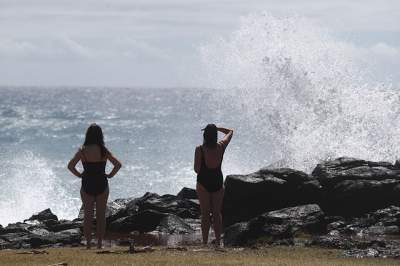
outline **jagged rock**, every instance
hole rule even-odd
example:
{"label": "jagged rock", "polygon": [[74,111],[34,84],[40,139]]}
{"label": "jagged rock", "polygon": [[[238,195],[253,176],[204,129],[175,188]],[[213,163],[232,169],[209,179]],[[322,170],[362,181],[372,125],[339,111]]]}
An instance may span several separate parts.
{"label": "jagged rock", "polygon": [[249,222],[240,222],[232,225],[225,229],[225,231],[223,239],[225,245],[232,246],[239,246],[246,245],[248,241],[249,238],[256,238],[258,233],[257,231],[253,233],[250,227],[249,226]]}
{"label": "jagged rock", "polygon": [[396,206],[390,206],[390,207],[366,214],[364,216],[360,217],[342,220],[340,222],[328,224],[327,231],[336,230],[341,234],[347,235],[364,236],[373,236],[396,235],[400,235],[400,208]]}
{"label": "jagged rock", "polygon": [[17,223],[10,224],[1,230],[1,234],[16,233],[25,233],[29,231],[27,230],[31,225],[24,223],[17,222]]}
{"label": "jagged rock", "polygon": [[263,168],[257,172],[247,175],[228,175],[225,181],[225,190],[223,206],[223,219],[225,227],[233,224],[237,222],[246,221],[268,211],[305,204],[318,203],[321,197],[321,186],[317,180],[303,172],[287,168],[273,169]]}
{"label": "jagged rock", "polygon": [[310,244],[310,245],[315,246],[327,248],[342,249],[350,249],[355,247],[354,243],[350,238],[342,236],[334,235],[323,235],[321,236],[314,236]]}
{"label": "jagged rock", "polygon": [[194,232],[191,226],[178,216],[172,214],[159,212],[152,210],[145,210],[131,216],[121,218],[116,220],[109,225],[109,230],[116,232],[125,233],[136,231],[143,232],[158,231],[171,234],[185,234]]}
{"label": "jagged rock", "polygon": [[174,214],[182,218],[199,218],[200,214],[200,209],[199,204],[191,200],[185,199],[181,199],[176,196],[167,194],[162,196],[154,195],[138,202],[139,210],[137,211],[151,210],[155,210],[164,213],[169,213]]}
{"label": "jagged rock", "polygon": [[324,197],[321,203],[321,207],[327,214],[334,215],[340,215],[350,217],[359,216],[368,212],[372,211],[392,205],[400,205],[400,169],[388,162],[374,162],[345,157],[341,157],[334,160],[326,161],[317,165],[312,174],[322,184],[324,191]]}
{"label": "jagged rock", "polygon": [[4,249],[8,249],[12,247],[12,244],[9,242],[5,240],[0,238],[0,250]]}
{"label": "jagged rock", "polygon": [[10,233],[2,234],[0,237],[3,240],[9,243],[8,248],[16,248],[29,247],[29,244],[25,244],[29,241],[29,233],[25,232],[18,232],[14,233]]}
{"label": "jagged rock", "polygon": [[374,162],[348,157],[341,157],[336,159],[327,161],[317,164],[316,168],[313,170],[312,175],[318,179],[322,185],[330,187],[344,180],[373,180],[396,179],[400,179],[400,170],[392,164],[388,162]]}
{"label": "jagged rock", "polygon": [[247,245],[260,240],[269,244],[281,239],[292,239],[298,232],[313,233],[317,233],[324,230],[323,217],[324,215],[318,205],[314,204],[297,206],[269,212],[252,219],[248,222],[244,222],[232,225],[225,230],[224,239],[225,245],[237,246],[238,245]]}
{"label": "jagged rock", "polygon": [[355,248],[347,250],[344,251],[344,255],[354,257],[360,258],[369,257],[395,258],[400,258],[400,241],[396,240],[389,240],[385,242],[373,242],[369,247],[365,248]]}
{"label": "jagged rock", "polygon": [[161,219],[160,223],[156,229],[156,231],[157,231],[169,234],[185,234],[194,233],[194,231],[192,227],[188,224],[181,218],[175,215],[171,214],[170,214],[165,217]]}
{"label": "jagged rock", "polygon": [[377,221],[382,224],[386,226],[395,225],[400,225],[400,207],[396,206],[390,206],[390,207],[378,210],[372,213],[371,216]]}
{"label": "jagged rock", "polygon": [[81,240],[82,235],[80,229],[74,229],[64,230],[56,233],[45,231],[47,230],[35,230],[29,235],[29,239],[25,242],[29,244],[33,248],[38,248],[43,246],[52,245],[50,246],[59,245],[64,245],[79,244]]}
{"label": "jagged rock", "polygon": [[75,244],[79,244],[81,240],[82,234],[81,230],[78,228],[74,228],[72,229],[64,230],[57,232],[54,235],[56,244],[57,243],[66,244],[71,244],[69,245]]}
{"label": "jagged rock", "polygon": [[152,210],[146,210],[141,212],[140,212],[131,216],[120,218],[116,220],[109,224],[108,229],[115,232],[121,232],[125,233],[135,231],[143,232],[147,232],[155,230],[160,223],[162,219],[168,215],[167,214]]}
{"label": "jagged rock", "polygon": [[43,222],[44,221],[49,220],[53,220],[57,221],[58,219],[58,217],[52,213],[50,209],[48,208],[38,213],[33,215],[28,219],[23,222],[29,221],[33,221],[35,220]]}
{"label": "jagged rock", "polygon": [[[120,218],[125,215],[124,211],[128,203],[134,199],[132,198],[128,198],[126,199],[117,199],[113,201],[107,203],[105,215],[106,215],[107,222],[110,222],[119,218]],[[84,216],[84,212],[83,205],[82,205],[79,212],[77,220],[83,220]],[[96,206],[94,205],[93,219],[96,220]]]}
{"label": "jagged rock", "polygon": [[182,198],[177,196],[171,195],[163,195],[161,196],[155,193],[151,193],[147,192],[142,197],[138,198],[131,199],[127,202],[112,215],[107,218],[108,223],[124,217],[131,216],[143,211],[148,210],[154,210],[163,213],[167,213],[174,214],[182,218],[193,218],[198,219],[200,215],[200,209],[199,204],[197,200]]}
{"label": "jagged rock", "polygon": [[178,198],[181,199],[198,199],[197,193],[195,189],[191,189],[191,188],[184,187],[177,195]]}
{"label": "jagged rock", "polygon": [[55,223],[48,224],[50,223],[45,223],[46,228],[53,232],[57,232],[66,230],[73,229],[81,228],[83,224],[82,221],[78,220],[73,221],[65,220],[60,220]]}

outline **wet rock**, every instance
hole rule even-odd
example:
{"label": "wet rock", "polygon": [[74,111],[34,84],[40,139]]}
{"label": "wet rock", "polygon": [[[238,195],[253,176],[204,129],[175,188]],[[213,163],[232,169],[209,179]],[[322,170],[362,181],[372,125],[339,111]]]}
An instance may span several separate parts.
{"label": "wet rock", "polygon": [[396,258],[396,259],[400,258],[400,241],[398,240],[388,240],[383,245],[375,243],[366,248],[355,248],[347,250],[344,251],[344,255],[354,257],[360,258],[369,257]]}
{"label": "wet rock", "polygon": [[314,236],[312,240],[309,245],[327,248],[342,249],[350,249],[355,247],[355,245],[353,241],[348,237],[343,236],[339,235],[324,235],[322,236]]}
{"label": "wet rock", "polygon": [[[108,222],[115,220],[124,216],[126,216],[125,209],[128,203],[134,199],[135,198],[128,198],[124,199],[117,199],[113,201],[107,203],[106,210],[106,218]],[[84,212],[83,205],[82,205],[79,212],[77,220],[83,220],[84,216]],[[94,205],[93,219],[96,220],[96,206]]]}
{"label": "wet rock", "polygon": [[223,206],[224,225],[226,227],[237,222],[246,221],[268,211],[281,209],[287,207],[296,206],[304,204],[319,203],[321,196],[321,187],[318,180],[303,172],[286,168],[275,169],[263,168],[257,172],[247,175],[228,175],[225,181],[225,190]]}
{"label": "wet rock", "polygon": [[116,220],[109,225],[108,229],[115,232],[126,233],[134,231],[144,232],[157,231],[165,233],[174,234],[185,234],[194,232],[193,228],[184,220],[177,216],[172,214],[159,212],[154,210],[145,210],[130,216],[121,218]]}
{"label": "wet rock", "polygon": [[247,245],[261,241],[270,244],[283,239],[292,239],[297,234],[301,232],[306,233],[317,233],[324,230],[323,217],[323,213],[317,204],[311,204],[309,205],[297,206],[269,212],[252,219],[248,222],[243,222],[232,225],[225,230],[224,239],[224,243],[228,246]]}
{"label": "wet rock", "polygon": [[327,214],[334,215],[340,215],[350,217],[359,216],[368,212],[372,211],[392,205],[398,205],[400,201],[400,169],[388,162],[374,162],[345,157],[342,157],[337,159],[328,161],[318,164],[312,173],[313,176],[318,179],[323,187],[324,193],[324,197],[321,203],[321,207]]}
{"label": "wet rock", "polygon": [[345,255],[348,256],[359,258],[370,257],[379,257],[380,252],[377,250],[373,248],[370,248],[366,249],[353,249],[345,251],[344,252]]}
{"label": "wet rock", "polygon": [[0,231],[0,234],[17,233],[25,233],[29,231],[27,230],[31,225],[25,223],[21,223],[20,222],[16,223],[10,224],[4,228]]}
{"label": "wet rock", "polygon": [[225,229],[223,240],[225,245],[230,246],[243,246],[247,244],[248,240],[252,238],[256,238],[258,233],[256,230],[252,230],[249,226],[249,222],[239,222],[241,223],[236,223],[232,225]]}
{"label": "wet rock", "polygon": [[174,214],[182,218],[199,218],[200,214],[200,209],[199,204],[191,200],[185,199],[181,199],[176,196],[167,194],[162,196],[154,195],[138,202],[139,211],[149,210],[153,210],[164,213],[169,213]]}
{"label": "wet rock", "polygon": [[316,168],[313,170],[312,175],[318,179],[322,185],[331,187],[339,182],[347,180],[373,180],[396,179],[400,179],[400,169],[388,162],[374,162],[348,157],[341,157],[336,159],[327,161],[317,164]]}
{"label": "wet rock", "polygon": [[372,213],[370,216],[374,218],[375,221],[379,221],[382,224],[386,226],[393,225],[400,225],[400,207],[396,206],[390,206],[390,207],[378,210]]}
{"label": "wet rock", "polygon": [[198,199],[197,193],[195,189],[191,189],[191,188],[184,187],[179,193],[178,191],[177,197],[180,199]]}
{"label": "wet rock", "polygon": [[66,220],[61,220],[54,223],[50,223],[52,224],[46,223],[45,225],[49,230],[53,232],[57,232],[72,229],[78,229],[82,227],[83,226],[83,222],[79,220],[72,221]]}
{"label": "wet rock", "polygon": [[168,215],[167,214],[152,210],[146,210],[127,217],[120,218],[116,220],[109,224],[108,229],[115,232],[119,232],[126,233],[134,231],[147,232],[155,230],[160,223],[162,219]]}
{"label": "wet rock", "polygon": [[79,244],[81,240],[82,235],[80,229],[74,229],[64,230],[56,233],[45,231],[47,230],[40,230],[32,231],[32,234],[30,234],[28,240],[24,242],[29,243],[32,248],[37,248],[45,246],[60,246],[66,245]]}
{"label": "wet rock", "polygon": [[71,245],[75,244],[79,244],[81,242],[82,234],[81,230],[78,228],[73,228],[75,229],[71,229],[60,231],[54,234],[55,242],[58,243]]}
{"label": "wet rock", "polygon": [[19,248],[28,246],[29,248],[29,244],[27,244],[29,241],[29,233],[23,232],[17,232],[15,233],[10,233],[2,234],[0,237],[0,239],[9,243],[8,248]]}
{"label": "wet rock", "polygon": [[52,213],[50,209],[48,208],[38,213],[33,215],[28,219],[23,222],[29,221],[33,221],[36,220],[42,222],[48,220],[53,220],[57,221],[58,219],[58,217]]}
{"label": "wet rock", "polygon": [[181,218],[175,215],[170,214],[165,217],[161,219],[160,224],[157,226],[156,231],[157,231],[169,234],[185,234],[194,233],[194,229],[187,223]]}
{"label": "wet rock", "polygon": [[0,238],[0,250],[4,249],[8,249],[12,247],[11,243],[5,240]]}
{"label": "wet rock", "polygon": [[198,219],[200,215],[200,209],[199,204],[197,200],[189,199],[172,195],[166,194],[161,196],[155,193],[151,193],[147,192],[142,197],[138,198],[131,199],[127,202],[112,215],[108,217],[107,221],[111,222],[120,218],[134,215],[140,212],[147,210],[152,210],[157,211],[163,213],[168,213],[176,215],[182,218],[191,218]]}

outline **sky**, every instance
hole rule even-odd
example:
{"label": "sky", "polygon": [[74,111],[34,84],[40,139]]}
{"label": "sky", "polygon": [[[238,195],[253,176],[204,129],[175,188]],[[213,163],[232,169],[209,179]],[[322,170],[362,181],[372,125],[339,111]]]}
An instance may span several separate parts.
{"label": "sky", "polygon": [[394,0],[245,0],[95,0],[0,0],[0,86],[75,86],[150,87],[196,87],[195,79],[199,66],[198,54],[199,47],[218,38],[225,38],[238,27],[241,17],[251,13],[266,12],[275,16],[284,16],[294,14],[314,20],[334,33],[335,37],[354,44],[359,49],[375,58],[377,75],[382,79],[389,78],[396,84],[400,84],[400,1]]}

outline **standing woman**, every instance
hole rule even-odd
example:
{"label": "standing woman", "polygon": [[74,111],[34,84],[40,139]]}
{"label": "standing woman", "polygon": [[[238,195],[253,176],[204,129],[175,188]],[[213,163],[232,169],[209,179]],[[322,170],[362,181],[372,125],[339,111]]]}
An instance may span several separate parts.
{"label": "standing woman", "polygon": [[[108,182],[108,178],[112,178],[117,173],[121,167],[121,164],[105,146],[102,130],[97,124],[91,124],[87,130],[84,143],[71,160],[68,165],[68,169],[76,176],[82,179],[82,185],[80,193],[84,209],[84,224],[83,228],[85,237],[87,242],[87,248],[90,249],[92,236],[91,235],[91,229],[93,220],[94,202],[96,205],[97,243],[97,248],[102,248],[102,242],[105,232],[105,213],[107,201],[109,193]],[[108,159],[114,166],[112,170],[109,174],[105,174],[106,163]],[[82,174],[76,169],[76,165],[81,160],[84,170]]]}
{"label": "standing woman", "polygon": [[[223,175],[221,170],[221,166],[225,150],[231,139],[233,134],[233,130],[220,127],[219,128],[213,124],[208,124],[204,130],[203,136],[204,138],[203,145],[196,147],[194,162],[194,170],[197,174],[197,183],[196,190],[199,198],[201,211],[201,224],[203,244],[207,245],[210,226],[212,221],[216,239],[216,245],[220,246],[220,239],[222,228],[222,220],[221,211],[224,191],[223,186]],[[219,131],[225,134],[224,138],[218,142],[218,131]]]}

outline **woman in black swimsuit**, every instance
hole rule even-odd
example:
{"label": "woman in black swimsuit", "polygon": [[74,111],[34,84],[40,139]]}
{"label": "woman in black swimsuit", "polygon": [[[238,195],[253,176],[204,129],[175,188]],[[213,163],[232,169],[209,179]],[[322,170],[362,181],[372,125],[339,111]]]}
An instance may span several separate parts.
{"label": "woman in black swimsuit", "polygon": [[[225,150],[231,139],[233,134],[233,130],[224,128],[219,128],[212,124],[208,124],[204,130],[203,138],[204,137],[203,145],[196,147],[194,163],[194,170],[197,174],[197,183],[196,190],[199,198],[201,211],[201,225],[203,240],[203,244],[207,245],[210,226],[211,222],[213,223],[213,227],[216,239],[216,245],[220,246],[220,237],[222,229],[222,223],[221,210],[224,190],[223,189],[223,175],[221,170],[221,166]],[[225,134],[224,138],[218,142],[218,131],[219,131]]]}
{"label": "woman in black swimsuit", "polygon": [[[97,247],[102,249],[102,242],[105,232],[105,213],[107,201],[109,193],[108,183],[108,179],[114,176],[119,171],[121,164],[104,145],[104,138],[101,128],[96,124],[91,124],[87,130],[84,144],[77,152],[68,164],[68,169],[76,176],[82,179],[81,197],[84,209],[84,233],[87,243],[87,248],[91,248],[91,229],[93,220],[94,204],[95,202],[96,204],[97,243]],[[109,160],[114,166],[112,170],[109,174],[105,173],[106,161]],[[82,174],[76,169],[76,165],[81,160],[84,170]]]}

